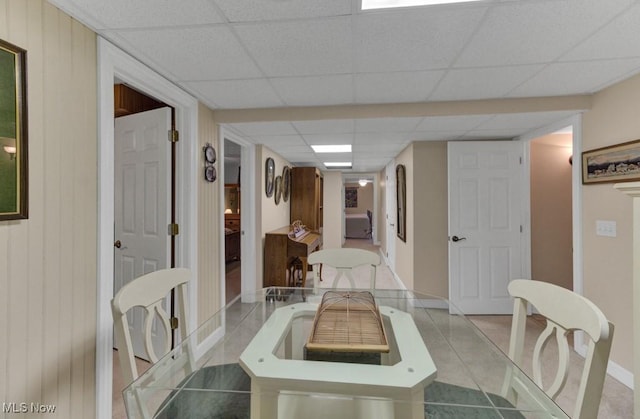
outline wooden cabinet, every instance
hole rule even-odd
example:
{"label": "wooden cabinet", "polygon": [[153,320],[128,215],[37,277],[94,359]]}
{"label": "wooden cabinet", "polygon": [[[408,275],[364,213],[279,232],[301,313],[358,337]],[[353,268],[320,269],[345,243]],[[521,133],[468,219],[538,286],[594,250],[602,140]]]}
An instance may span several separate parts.
{"label": "wooden cabinet", "polygon": [[240,231],[233,231],[225,233],[225,262],[228,262],[232,260],[240,260]]}
{"label": "wooden cabinet", "polygon": [[291,223],[296,220],[301,220],[303,224],[307,226],[307,229],[321,233],[323,224],[323,178],[320,170],[314,167],[293,167],[291,171],[290,221]]}

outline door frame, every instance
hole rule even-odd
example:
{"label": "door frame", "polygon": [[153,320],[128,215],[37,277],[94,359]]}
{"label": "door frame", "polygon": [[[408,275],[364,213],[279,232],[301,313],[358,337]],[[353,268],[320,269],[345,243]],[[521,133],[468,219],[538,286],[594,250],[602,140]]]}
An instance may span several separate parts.
{"label": "door frame", "polygon": [[377,228],[379,197],[379,172],[357,172],[355,173],[342,173],[341,180],[341,215],[342,213],[341,222],[341,242],[343,246],[346,240],[345,236],[346,232],[346,215],[345,192],[345,187],[347,180],[351,179],[352,180],[357,177],[362,178],[372,178],[371,182],[372,182],[373,191],[372,214],[372,231],[371,236],[373,245],[380,245]]}
{"label": "door frame", "polygon": [[[177,144],[176,174],[177,178],[176,221],[180,226],[180,239],[176,246],[176,266],[185,267],[197,272],[197,198],[196,194],[197,165],[189,163],[198,161],[197,146],[197,128],[198,106],[197,100],[134,58],[99,36],[97,40],[98,81],[98,218],[97,268],[96,359],[96,419],[108,419],[112,418],[113,324],[110,302],[113,297],[113,274],[114,210],[113,206],[114,186],[114,102],[113,85],[117,79],[173,107],[176,115],[176,128],[180,133],[180,140]],[[196,318],[197,300],[197,281],[192,281],[188,289],[189,312],[192,328]]]}
{"label": "door frame", "polygon": [[[582,174],[581,163],[582,143],[582,114],[577,114],[552,124],[530,132],[518,138],[527,143],[526,152],[524,161],[526,165],[527,187],[526,204],[530,210],[530,192],[529,188],[530,180],[530,141],[552,133],[568,126],[572,126],[572,153],[573,157],[572,172],[572,231],[573,253],[573,291],[580,295],[584,293],[583,278],[583,252],[582,223]],[[585,346],[582,334],[578,333],[574,336],[574,349],[584,355],[585,351]],[[527,262],[530,278],[531,255],[529,251]],[[530,216],[526,221],[526,230],[531,231]]]}
{"label": "door frame", "polygon": [[[224,142],[225,138],[241,146],[240,177],[240,220],[241,224],[240,247],[241,259],[250,260],[256,260],[256,248],[251,244],[256,242],[256,219],[257,213],[256,190],[255,173],[255,145],[243,138],[228,127],[220,125],[218,134],[220,151],[219,155],[224,159]],[[256,294],[258,286],[253,278],[259,277],[257,270],[263,267],[241,262],[241,288],[242,302],[252,303],[251,296]],[[225,306],[225,263],[220,263],[220,284],[221,306]],[[224,215],[224,187],[220,190],[219,208],[221,231],[224,231],[225,220]],[[225,261],[225,237],[221,234],[220,241],[220,260]],[[224,170],[220,170],[223,184],[227,182],[224,179]]]}

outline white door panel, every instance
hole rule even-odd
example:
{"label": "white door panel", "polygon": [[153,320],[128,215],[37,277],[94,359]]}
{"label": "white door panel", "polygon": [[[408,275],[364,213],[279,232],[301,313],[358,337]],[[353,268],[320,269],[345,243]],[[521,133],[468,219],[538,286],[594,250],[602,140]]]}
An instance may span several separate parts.
{"label": "white door panel", "polygon": [[[449,161],[449,237],[450,300],[466,314],[510,314],[513,310],[511,300],[507,292],[507,282],[522,276],[521,243],[522,238],[521,225],[522,212],[520,191],[523,180],[521,158],[523,147],[520,142],[451,142],[448,149]],[[460,238],[456,242],[454,236]]]}
{"label": "white door panel", "polygon": [[[167,267],[169,239],[168,235],[170,184],[170,144],[167,137],[171,122],[171,112],[169,108],[162,108],[115,119],[115,190],[114,203],[115,219],[114,234],[121,247],[114,248],[114,294],[123,286],[134,278]],[[144,329],[144,311],[140,308],[135,308],[128,314],[134,351],[137,357],[148,359],[143,343]],[[164,330],[154,321],[152,329],[155,341],[164,342]]]}

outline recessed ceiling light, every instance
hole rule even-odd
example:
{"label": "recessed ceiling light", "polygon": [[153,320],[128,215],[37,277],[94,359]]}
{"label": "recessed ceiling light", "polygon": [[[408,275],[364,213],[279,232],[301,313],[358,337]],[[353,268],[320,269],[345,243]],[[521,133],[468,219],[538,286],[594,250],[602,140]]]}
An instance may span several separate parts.
{"label": "recessed ceiling light", "polygon": [[365,10],[393,8],[431,5],[461,3],[476,1],[485,1],[483,0],[362,0],[360,9]]}
{"label": "recessed ceiling light", "polygon": [[353,163],[349,162],[324,162],[324,165],[327,167],[343,167],[341,168],[347,167],[351,167]]}
{"label": "recessed ceiling light", "polygon": [[352,148],[351,144],[345,144],[341,145],[311,145],[312,149],[317,153],[338,153],[351,152]]}

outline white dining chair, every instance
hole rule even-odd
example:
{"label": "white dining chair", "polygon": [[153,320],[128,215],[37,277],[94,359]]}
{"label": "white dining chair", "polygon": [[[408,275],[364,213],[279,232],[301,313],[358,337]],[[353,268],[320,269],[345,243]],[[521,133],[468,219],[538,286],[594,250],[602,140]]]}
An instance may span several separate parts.
{"label": "white dining chair", "polygon": [[[155,271],[136,278],[121,288],[114,297],[111,302],[116,341],[118,345],[118,353],[124,381],[127,385],[137,379],[139,375],[136,365],[131,333],[126,314],[134,307],[143,307],[145,314],[144,333],[143,340],[145,349],[151,362],[155,363],[171,349],[171,337],[172,333],[171,320],[162,305],[173,288],[176,290],[176,298],[180,335],[183,340],[188,336],[187,293],[186,287],[191,275],[189,270],[182,268],[172,268]],[[152,339],[152,329],[154,319],[158,320],[158,325],[163,329],[165,337],[162,348],[155,348]]]}
{"label": "white dining chair", "polygon": [[[525,334],[528,306],[529,302],[546,321],[546,327],[541,333],[533,349],[532,368],[534,382],[555,400],[566,385],[569,371],[570,351],[567,333],[574,331],[582,331],[587,345],[587,350],[572,418],[577,419],[597,418],[611,345],[614,332],[614,325],[610,323],[600,309],[589,300],[574,292],[553,284],[532,280],[518,279],[510,282],[508,286],[509,293],[514,299],[514,310],[509,349],[509,357],[519,366],[523,366],[523,354],[525,350]],[[543,355],[546,345],[555,337],[558,349],[558,366],[553,366],[548,371],[555,371],[555,377],[548,386],[544,386],[542,381],[543,369]],[[508,373],[503,393],[513,400],[517,400],[518,386],[516,375]]]}
{"label": "white dining chair", "polygon": [[352,270],[357,267],[365,265],[370,265],[369,276],[369,289],[375,289],[376,272],[376,268],[380,263],[380,256],[376,253],[362,249],[352,248],[335,248],[333,249],[324,249],[311,253],[308,258],[308,263],[313,266],[314,289],[317,289],[321,280],[322,266],[326,265],[336,269],[336,275],[332,283],[332,288],[337,288],[340,281],[344,276],[349,281],[349,285],[352,289],[357,288],[352,274]]}

